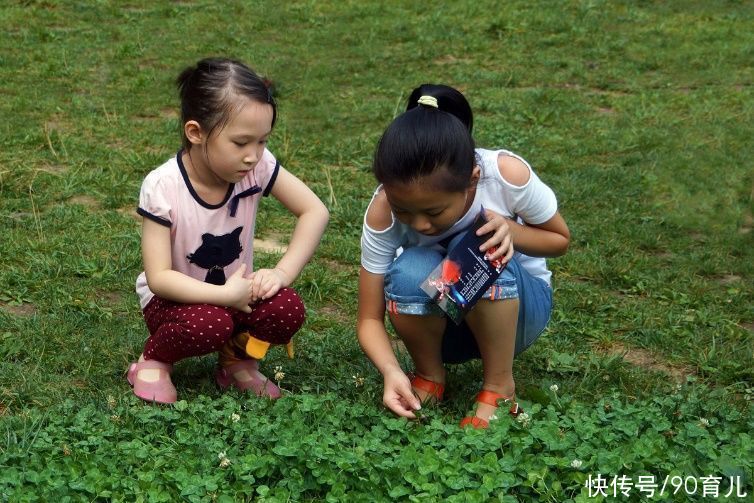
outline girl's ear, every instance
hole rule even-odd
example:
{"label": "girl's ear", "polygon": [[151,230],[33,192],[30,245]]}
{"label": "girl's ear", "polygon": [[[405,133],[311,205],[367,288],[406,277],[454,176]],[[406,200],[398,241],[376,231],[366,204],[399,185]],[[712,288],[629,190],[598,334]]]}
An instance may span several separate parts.
{"label": "girl's ear", "polygon": [[480,179],[481,175],[481,170],[479,166],[475,165],[472,171],[471,178],[470,176],[469,186],[474,188]]}
{"label": "girl's ear", "polygon": [[184,125],[184,133],[191,144],[196,145],[202,144],[205,140],[205,136],[201,127],[198,122],[194,120],[189,120]]}

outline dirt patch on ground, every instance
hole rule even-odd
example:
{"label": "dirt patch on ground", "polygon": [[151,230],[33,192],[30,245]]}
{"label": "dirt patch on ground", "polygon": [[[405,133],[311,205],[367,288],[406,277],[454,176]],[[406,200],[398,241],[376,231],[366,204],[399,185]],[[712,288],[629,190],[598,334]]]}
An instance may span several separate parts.
{"label": "dirt patch on ground", "polygon": [[465,64],[469,64],[473,63],[473,60],[469,58],[458,58],[452,55],[444,55],[434,60],[434,63],[438,65],[442,65]]}
{"label": "dirt patch on ground", "polygon": [[283,253],[287,250],[287,246],[279,242],[277,238],[273,236],[271,236],[264,238],[254,238],[254,250],[264,253]]}
{"label": "dirt patch on ground", "polygon": [[69,199],[69,203],[81,205],[87,208],[95,210],[101,207],[100,201],[93,197],[85,195],[79,195],[73,197]]}
{"label": "dirt patch on ground", "polygon": [[744,234],[749,234],[754,226],[754,216],[752,213],[752,209],[754,206],[754,183],[752,183],[751,194],[750,192],[749,208],[745,212],[743,216],[743,220],[742,225],[739,229],[739,233]]}
{"label": "dirt patch on ground", "polygon": [[33,316],[36,312],[36,307],[32,304],[25,303],[21,304],[14,304],[0,303],[0,309],[6,312],[16,316]]}
{"label": "dirt patch on ground", "polygon": [[739,230],[739,234],[749,234],[754,226],[754,218],[750,212],[744,215],[743,223]]}
{"label": "dirt patch on ground", "polygon": [[129,205],[119,208],[116,211],[120,214],[128,217],[132,219],[136,222],[141,223],[143,218],[136,212],[136,205],[130,203]]}
{"label": "dirt patch on ground", "polygon": [[89,388],[90,383],[87,381],[83,379],[73,379],[70,381],[70,385],[81,390]]}
{"label": "dirt patch on ground", "polygon": [[328,268],[334,271],[339,272],[345,272],[350,273],[354,275],[358,273],[358,266],[354,264],[349,265],[341,263],[337,261],[330,259],[323,259],[324,262]]}
{"label": "dirt patch on ground", "polygon": [[34,214],[30,212],[13,212],[8,214],[8,218],[9,218],[16,221],[22,221],[28,218],[33,218]]}
{"label": "dirt patch on ground", "polygon": [[624,361],[636,366],[649,370],[663,373],[671,377],[675,382],[682,383],[686,381],[686,377],[693,374],[692,370],[680,366],[668,364],[660,359],[649,351],[641,348],[631,348],[620,343],[614,343],[604,351],[611,355],[618,355],[622,357]]}
{"label": "dirt patch on ground", "polygon": [[664,260],[668,260],[673,259],[675,255],[672,253],[668,251],[661,251],[654,253],[654,256],[659,259]]}
{"label": "dirt patch on ground", "polygon": [[340,323],[345,325],[353,323],[353,319],[337,306],[333,304],[328,304],[320,308],[320,314],[325,317],[332,319]]}
{"label": "dirt patch on ground", "polygon": [[731,274],[720,277],[718,280],[720,284],[725,285],[729,285],[741,281],[742,277],[737,275]]}
{"label": "dirt patch on ground", "polygon": [[754,334],[754,323],[742,323],[738,325],[740,326],[751,333]]}
{"label": "dirt patch on ground", "polygon": [[109,305],[113,305],[121,303],[123,299],[124,295],[123,293],[107,291],[98,291],[96,295],[97,299],[104,299]]}
{"label": "dirt patch on ground", "polygon": [[66,166],[59,164],[46,164],[39,167],[38,166],[37,171],[55,175],[59,175],[67,171],[68,168]]}
{"label": "dirt patch on ground", "polygon": [[166,119],[177,119],[181,116],[180,115],[176,109],[167,107],[162,109],[159,112],[159,116]]}

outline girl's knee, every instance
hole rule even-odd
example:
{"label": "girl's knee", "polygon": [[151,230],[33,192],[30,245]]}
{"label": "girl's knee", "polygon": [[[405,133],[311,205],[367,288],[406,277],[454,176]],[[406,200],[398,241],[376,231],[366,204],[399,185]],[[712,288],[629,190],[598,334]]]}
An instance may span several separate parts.
{"label": "girl's knee", "polygon": [[295,290],[286,287],[281,289],[275,297],[279,310],[285,316],[281,316],[288,327],[294,334],[302,326],[305,320],[305,307],[302,299]]}
{"label": "girl's knee", "polygon": [[302,300],[295,290],[288,288],[282,288],[276,295],[259,303],[252,313],[253,320],[250,328],[251,332],[256,333],[262,332],[275,334],[275,339],[284,340],[289,340],[292,335],[300,329],[305,320],[305,307]]}
{"label": "girl's knee", "polygon": [[226,308],[212,305],[202,305],[189,307],[181,324],[184,334],[184,338],[190,339],[193,343],[206,347],[208,352],[219,349],[233,334],[235,326],[233,318],[231,314]]}
{"label": "girl's knee", "polygon": [[444,258],[440,252],[429,248],[421,247],[413,247],[404,250],[391,265],[385,275],[385,291],[389,296],[402,297],[427,297],[421,288],[422,283]]}
{"label": "girl's knee", "polygon": [[193,305],[180,308],[173,321],[161,324],[155,333],[148,339],[145,347],[144,356],[149,359],[155,359],[168,363],[173,363],[186,357],[202,355],[219,350],[234,332],[234,323],[232,317],[225,308],[209,305]]}

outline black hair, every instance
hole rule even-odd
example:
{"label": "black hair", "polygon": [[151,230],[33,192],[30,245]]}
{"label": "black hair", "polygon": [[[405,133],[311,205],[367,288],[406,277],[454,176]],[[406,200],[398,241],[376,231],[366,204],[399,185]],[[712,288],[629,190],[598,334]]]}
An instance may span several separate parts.
{"label": "black hair", "polygon": [[[460,92],[448,86],[441,85],[423,84],[412,91],[405,112],[393,120],[380,139],[375,152],[373,163],[373,172],[378,181],[384,185],[412,183],[443,169],[443,176],[435,178],[436,189],[451,192],[464,191],[468,186],[476,159],[474,139],[471,135],[473,116],[468,102]],[[424,96],[435,98],[437,107],[432,104],[419,103],[419,99]]]}
{"label": "black hair", "polygon": [[[271,105],[273,110],[272,125],[276,122],[277,106],[270,90],[262,78],[246,65],[236,60],[225,58],[206,58],[196,64],[183,70],[176,80],[181,102],[181,125],[191,120],[196,120],[209,137],[215,130],[223,128],[231,118],[239,103],[239,97]],[[183,147],[189,149],[190,143],[183,131]]]}
{"label": "black hair", "polygon": [[436,99],[440,110],[450,113],[459,119],[467,128],[470,133],[472,133],[473,125],[473,114],[469,103],[462,93],[454,88],[446,85],[427,84],[423,84],[413,90],[407,101],[406,111],[419,106],[418,100],[422,96],[431,96]]}

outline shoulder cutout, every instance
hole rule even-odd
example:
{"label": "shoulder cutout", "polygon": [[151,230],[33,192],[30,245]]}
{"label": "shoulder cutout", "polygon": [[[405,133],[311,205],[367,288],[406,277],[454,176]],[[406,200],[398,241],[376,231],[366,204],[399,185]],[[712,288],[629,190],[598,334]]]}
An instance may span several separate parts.
{"label": "shoulder cutout", "polygon": [[367,211],[366,220],[367,225],[373,230],[378,231],[382,231],[387,229],[393,224],[391,209],[384,192],[381,190],[373,199]]}
{"label": "shoulder cutout", "polygon": [[515,157],[501,153],[499,153],[497,161],[500,174],[505,181],[515,186],[523,186],[528,183],[530,176],[530,171],[527,165],[523,162]]}

